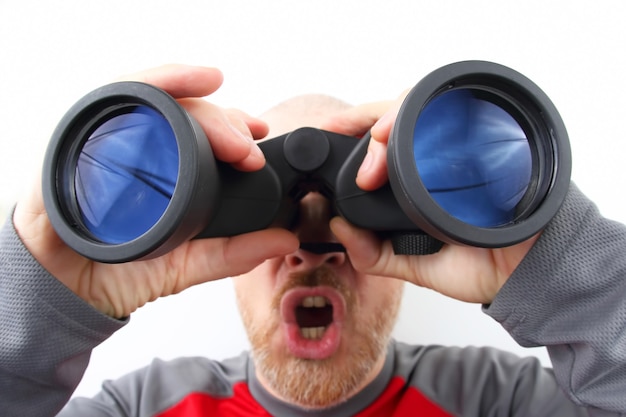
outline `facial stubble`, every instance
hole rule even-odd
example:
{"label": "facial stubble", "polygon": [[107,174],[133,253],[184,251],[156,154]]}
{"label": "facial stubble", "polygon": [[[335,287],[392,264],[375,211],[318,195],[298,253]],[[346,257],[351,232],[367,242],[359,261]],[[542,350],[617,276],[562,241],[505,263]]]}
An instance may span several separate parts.
{"label": "facial stubble", "polygon": [[[286,401],[305,408],[317,409],[331,407],[344,401],[354,395],[384,356],[390,339],[390,335],[397,318],[403,287],[395,285],[390,289],[376,306],[364,309],[356,296],[330,268],[322,267],[306,274],[294,274],[275,296],[271,305],[273,318],[271,322],[254,320],[253,313],[248,309],[242,294],[237,294],[240,312],[251,344],[254,361],[257,371],[276,394]],[[286,351],[272,349],[271,340],[280,330],[280,319],[279,308],[282,295],[290,289],[301,286],[329,286],[340,292],[346,301],[346,312],[342,333],[349,335],[349,339],[343,336],[339,350],[332,357],[321,360],[304,359],[292,356]]]}

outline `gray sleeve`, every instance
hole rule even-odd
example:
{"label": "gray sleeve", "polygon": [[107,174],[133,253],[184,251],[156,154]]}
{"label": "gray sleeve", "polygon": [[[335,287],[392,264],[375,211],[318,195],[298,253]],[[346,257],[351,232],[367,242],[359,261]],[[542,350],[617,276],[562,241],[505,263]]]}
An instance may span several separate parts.
{"label": "gray sleeve", "polygon": [[546,346],[553,364],[555,376],[559,384],[576,404],[590,408],[590,415],[601,416],[607,412],[626,413],[626,227],[602,217],[596,208],[573,184],[563,206],[541,237],[501,290],[492,304],[484,310],[501,324],[521,346]]}
{"label": "gray sleeve", "polygon": [[0,231],[0,416],[23,416],[27,417],[54,416],[68,400],[81,378],[87,365],[92,349],[126,323],[100,314],[53,277],[35,261],[19,239],[9,219]]}
{"label": "gray sleeve", "polygon": [[[236,357],[221,361],[217,361],[202,357],[182,357],[167,361],[154,359],[149,366],[132,372],[112,381],[104,381],[100,392],[92,398],[74,397],[57,417],[150,417],[165,414],[165,411],[180,404],[187,396],[202,393],[207,403],[215,398],[216,403],[233,397],[235,384],[246,379],[248,356],[244,353]],[[207,415],[211,415],[207,407],[204,411]],[[200,414],[188,412],[194,415]]]}
{"label": "gray sleeve", "polygon": [[428,399],[452,415],[462,417],[477,417],[481,416],[500,417],[564,417],[617,416],[613,413],[601,414],[591,414],[593,411],[577,405],[568,399],[556,382],[551,370],[543,368],[538,359],[531,357],[521,358],[511,353],[488,347],[451,347],[431,346],[423,347],[398,344],[398,368],[406,374],[407,381]]}

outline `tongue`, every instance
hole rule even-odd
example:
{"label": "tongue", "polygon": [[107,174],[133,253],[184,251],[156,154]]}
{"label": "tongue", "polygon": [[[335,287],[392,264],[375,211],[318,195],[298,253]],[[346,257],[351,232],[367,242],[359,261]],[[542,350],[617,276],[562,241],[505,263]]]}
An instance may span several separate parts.
{"label": "tongue", "polygon": [[299,327],[325,327],[332,323],[333,317],[333,309],[331,305],[327,305],[324,307],[304,307],[300,306],[296,307],[296,320]]}

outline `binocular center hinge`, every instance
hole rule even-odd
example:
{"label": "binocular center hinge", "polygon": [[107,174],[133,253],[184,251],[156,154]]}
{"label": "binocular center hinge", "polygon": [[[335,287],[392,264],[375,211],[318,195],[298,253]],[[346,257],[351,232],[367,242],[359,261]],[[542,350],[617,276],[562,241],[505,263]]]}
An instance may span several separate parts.
{"label": "binocular center hinge", "polygon": [[287,135],[283,144],[284,157],[292,168],[300,172],[309,173],[319,169],[326,161],[330,153],[330,144],[326,135],[320,130],[312,128],[302,128],[294,131]]}

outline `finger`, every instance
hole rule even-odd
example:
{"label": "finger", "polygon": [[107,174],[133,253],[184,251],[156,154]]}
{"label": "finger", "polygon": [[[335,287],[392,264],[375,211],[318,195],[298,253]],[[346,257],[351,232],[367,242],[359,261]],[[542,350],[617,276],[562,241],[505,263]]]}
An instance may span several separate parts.
{"label": "finger", "polygon": [[357,174],[356,184],[362,189],[369,191],[377,189],[386,183],[388,179],[387,168],[387,160],[386,156],[388,139],[399,110],[408,92],[408,89],[395,100],[370,103],[354,107],[329,120],[324,126],[329,130],[335,130],[341,133],[354,135],[363,134],[369,130],[371,135],[366,156]]}
{"label": "finger", "polygon": [[246,171],[250,171],[257,170],[263,167],[265,163],[265,159],[263,154],[250,135],[244,133],[232,124],[227,115],[218,107],[202,99],[182,99],[178,101],[198,122],[209,139],[212,149],[216,158],[224,162],[235,164],[237,168]]}
{"label": "finger", "polygon": [[182,265],[184,269],[179,271],[180,275],[179,286],[176,292],[193,285],[216,279],[235,276],[249,271],[264,261],[273,257],[284,256],[298,250],[299,241],[294,234],[284,229],[266,229],[261,231],[253,232],[228,238],[208,239],[200,239],[189,242],[189,246],[179,253],[173,252],[172,256],[179,257],[171,263],[175,265]]}
{"label": "finger", "polygon": [[340,217],[331,218],[330,227],[332,232],[345,247],[349,256],[351,264],[359,271],[366,271],[370,270],[380,257],[382,252],[382,243],[372,232],[353,226],[344,219]]}
{"label": "finger", "polygon": [[430,255],[395,255],[390,241],[380,241],[372,232],[357,228],[341,218],[334,218],[331,222],[331,230],[344,246],[352,264],[360,273],[398,278],[422,287],[434,290],[442,294],[462,301],[476,303],[490,303],[518,264],[534,241],[525,242],[526,246],[520,249],[523,254],[509,253],[511,248],[506,248],[493,251],[489,249],[455,245],[445,245],[438,253]]}
{"label": "finger", "polygon": [[224,109],[231,123],[243,133],[253,137],[255,139],[263,139],[269,132],[269,127],[266,122],[258,118],[252,116],[238,109]]}
{"label": "finger", "polygon": [[372,126],[371,131],[371,135],[372,139],[382,144],[388,144],[389,136],[397,115],[398,110],[395,108],[388,111]]}
{"label": "finger", "polygon": [[345,247],[352,265],[360,272],[374,275],[394,277],[422,286],[431,287],[423,279],[424,273],[429,267],[428,262],[435,258],[425,259],[421,256],[399,255],[395,254],[390,240],[381,240],[371,231],[356,227],[339,216],[331,220],[330,227],[337,238]]}
{"label": "finger", "polygon": [[175,64],[166,65],[130,74],[120,77],[118,81],[135,81],[147,83],[163,89],[175,98],[192,97],[204,97],[216,91],[221,85],[223,81],[223,73],[217,68],[194,66]]}
{"label": "finger", "polygon": [[321,125],[322,129],[331,131],[342,134],[353,136],[362,136],[367,133],[374,123],[382,116],[392,103],[392,101],[379,101],[381,102],[368,103],[352,107],[332,116]]}
{"label": "finger", "polygon": [[433,263],[438,261],[435,257],[426,258],[422,256],[396,255],[389,240],[380,240],[373,232],[355,227],[342,218],[337,217],[331,220],[331,229],[336,237],[345,247],[352,265],[361,273],[398,278],[417,285],[433,289],[433,284],[426,279],[434,267]]}
{"label": "finger", "polygon": [[366,156],[358,171],[356,181],[358,186],[362,189],[368,191],[374,190],[384,185],[388,181],[387,159],[386,155],[387,151],[387,145],[372,139],[369,143]]}
{"label": "finger", "polygon": [[372,138],[377,141],[383,143],[388,143],[389,136],[403,102],[410,90],[407,89],[395,100],[391,102],[384,113],[374,124],[371,129]]}
{"label": "finger", "polygon": [[373,232],[355,227],[340,217],[336,217],[331,220],[330,226],[333,233],[346,249],[348,256],[353,267],[361,273],[399,278],[409,282],[418,283],[416,277],[416,270],[411,263],[416,261],[411,257],[404,255],[395,255],[390,240],[381,241]]}

